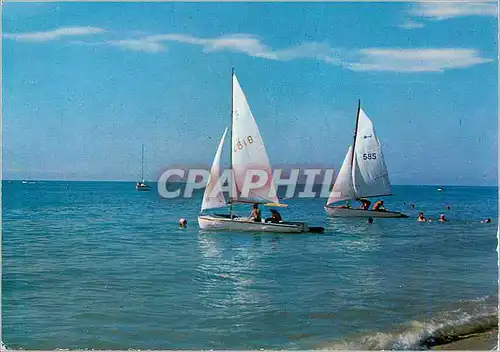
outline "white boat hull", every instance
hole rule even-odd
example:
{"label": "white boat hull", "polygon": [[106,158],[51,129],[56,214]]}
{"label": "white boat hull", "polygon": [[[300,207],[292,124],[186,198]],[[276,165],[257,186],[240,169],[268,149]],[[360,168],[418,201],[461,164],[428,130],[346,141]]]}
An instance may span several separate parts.
{"label": "white boat hull", "polygon": [[329,217],[364,217],[369,218],[367,217],[378,218],[407,218],[408,216],[399,212],[385,211],[367,210],[351,208],[335,207],[329,206],[325,206],[325,209]]}
{"label": "white boat hull", "polygon": [[280,233],[300,233],[309,231],[307,224],[302,222],[293,222],[271,223],[248,221],[247,218],[235,218],[233,219],[222,217],[206,215],[200,215],[198,218],[199,227],[203,230],[215,230],[238,231],[263,232]]}

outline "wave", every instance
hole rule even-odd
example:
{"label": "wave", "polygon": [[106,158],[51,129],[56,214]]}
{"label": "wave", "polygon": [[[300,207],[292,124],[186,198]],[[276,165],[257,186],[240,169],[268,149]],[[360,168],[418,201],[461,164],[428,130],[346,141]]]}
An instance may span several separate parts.
{"label": "wave", "polygon": [[391,332],[367,332],[348,337],[319,346],[319,349],[336,350],[427,350],[434,346],[441,345],[464,339],[474,335],[490,331],[498,328],[498,316],[496,306],[489,305],[482,305],[480,309],[476,306],[474,310],[465,308],[473,303],[492,301],[493,297],[483,298],[474,301],[462,302],[464,307],[448,312],[439,314],[437,318],[421,321],[412,321],[401,325]]}
{"label": "wave", "polygon": [[[374,332],[365,332],[352,335],[317,346],[316,349],[327,350],[427,350],[435,346],[441,345],[464,339],[478,334],[487,332],[498,328],[498,318],[497,297],[491,296],[486,296],[472,300],[465,300],[454,303],[450,310],[434,314],[434,318],[430,319],[415,320],[396,326],[395,330],[387,332],[378,331]],[[16,349],[8,348],[2,340],[0,351],[16,351]],[[56,350],[65,350],[60,348]]]}

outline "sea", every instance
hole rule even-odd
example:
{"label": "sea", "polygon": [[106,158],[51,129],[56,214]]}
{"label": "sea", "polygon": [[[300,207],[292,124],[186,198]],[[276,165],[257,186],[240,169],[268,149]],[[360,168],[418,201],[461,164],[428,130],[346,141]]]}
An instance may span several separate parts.
{"label": "sea", "polygon": [[[497,243],[498,217],[498,187],[467,187],[439,186],[393,186],[393,196],[384,198],[386,208],[410,215],[405,219],[375,219],[371,225],[364,219],[327,218],[324,209],[325,198],[287,200],[289,207],[280,210],[284,220],[300,220],[326,229],[323,234],[273,234],[200,231],[197,222],[202,196],[201,190],[191,198],[166,199],[160,197],[154,183],[150,192],[136,192],[135,182],[104,182],[2,181],[2,344],[11,349],[283,349],[297,350],[312,349],[424,349],[455,337],[489,329],[497,325],[498,288]],[[250,205],[243,205],[235,211],[241,215],[250,215]],[[434,222],[416,222],[417,214],[421,211]],[[446,224],[435,221],[442,212],[449,220]],[[182,217],[188,221],[187,228],[179,228],[178,221]],[[480,223],[490,217],[492,223]]]}

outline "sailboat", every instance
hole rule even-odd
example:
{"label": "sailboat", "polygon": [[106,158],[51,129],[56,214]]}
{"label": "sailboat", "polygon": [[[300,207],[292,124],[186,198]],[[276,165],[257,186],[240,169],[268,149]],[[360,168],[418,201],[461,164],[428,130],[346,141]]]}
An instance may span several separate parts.
{"label": "sailboat", "polygon": [[149,184],[148,186],[145,182],[144,175],[144,143],[142,146],[142,151],[141,170],[141,181],[138,181],[136,184],[136,189],[139,191],[149,191],[150,189]]}
{"label": "sailboat", "polygon": [[[221,230],[284,233],[321,232],[321,228],[309,228],[307,223],[282,221],[274,223],[261,221],[257,222],[244,217],[240,217],[234,214],[232,206],[237,203],[260,204],[265,206],[282,207],[287,206],[279,203],[274,182],[270,181],[260,188],[249,190],[248,194],[242,195],[244,181],[247,170],[255,169],[264,170],[271,180],[271,169],[269,159],[258,127],[233,69],[231,77],[232,93],[230,139],[231,143],[230,158],[230,164],[231,176],[227,179],[230,191],[228,201],[220,190],[220,163],[222,151],[227,131],[227,127],[219,143],[210,172],[210,179],[205,189],[200,214],[198,218],[199,227],[203,230]],[[229,214],[203,214],[207,210],[225,207],[229,205]]]}
{"label": "sailboat", "polygon": [[380,142],[375,133],[372,122],[361,108],[359,100],[358,105],[353,144],[349,148],[326,204],[325,209],[329,217],[366,217],[389,218],[403,218],[407,216],[399,212],[377,210],[361,209],[357,209],[346,206],[334,206],[330,204],[343,201],[358,200],[361,198],[380,197],[392,195],[392,189],[389,178],[386,164],[384,159]]}

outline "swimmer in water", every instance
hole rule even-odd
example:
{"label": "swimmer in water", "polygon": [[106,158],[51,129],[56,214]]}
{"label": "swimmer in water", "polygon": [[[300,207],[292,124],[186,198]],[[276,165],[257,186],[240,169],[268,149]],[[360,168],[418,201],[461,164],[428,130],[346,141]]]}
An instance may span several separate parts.
{"label": "swimmer in water", "polygon": [[439,221],[440,222],[445,222],[449,220],[447,219],[446,219],[444,214],[440,214]]}
{"label": "swimmer in water", "polygon": [[187,220],[183,218],[180,218],[179,221],[179,227],[182,228],[186,228],[187,226]]}
{"label": "swimmer in water", "polygon": [[418,215],[417,221],[420,222],[425,222],[427,221],[424,216],[424,213],[422,212],[421,211]]}

